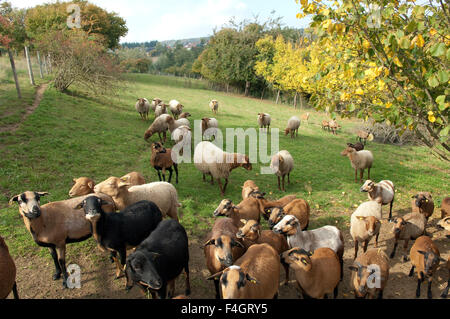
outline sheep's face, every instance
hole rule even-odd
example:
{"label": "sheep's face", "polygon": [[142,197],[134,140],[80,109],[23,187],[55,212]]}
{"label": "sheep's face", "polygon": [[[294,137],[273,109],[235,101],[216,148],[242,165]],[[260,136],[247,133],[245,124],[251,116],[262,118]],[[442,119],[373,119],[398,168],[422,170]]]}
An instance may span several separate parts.
{"label": "sheep's face", "polygon": [[146,131],[144,135],[144,139],[147,140],[153,135],[153,131],[150,129],[146,130]]}
{"label": "sheep's face", "polygon": [[248,188],[244,190],[244,195],[245,193],[244,199],[250,197],[252,197],[256,199],[264,199],[266,193],[258,191],[260,190],[258,189],[254,189]]}
{"label": "sheep's face", "polygon": [[96,196],[89,196],[76,206],[75,205],[74,209],[84,209],[85,214],[85,218],[90,221],[97,221],[101,216],[102,211],[102,206],[105,205],[112,204]]}
{"label": "sheep's face", "polygon": [[34,192],[28,191],[21,194],[15,196],[10,200],[10,204],[17,202],[19,206],[19,211],[22,216],[27,218],[31,220],[34,219],[39,218],[41,214],[40,203],[40,197],[48,195],[48,192]]}
{"label": "sheep's face", "polygon": [[439,265],[440,261],[445,261],[444,259],[440,258],[440,256],[436,254],[432,251],[423,251],[419,250],[418,253],[422,255],[423,255],[423,263],[424,275],[428,277],[432,277],[433,274]]}
{"label": "sheep's face", "polygon": [[242,244],[229,236],[222,235],[215,239],[212,239],[205,243],[204,247],[210,246],[214,246],[214,256],[218,262],[219,261],[222,266],[227,267],[231,266],[233,262],[233,247],[239,247],[244,248]]}
{"label": "sheep's face", "polygon": [[446,230],[446,237],[449,238],[450,238],[450,217],[447,217],[439,221],[439,223],[437,225],[438,227]]}
{"label": "sheep's face", "polygon": [[232,202],[232,201],[228,199],[223,199],[217,208],[214,212],[214,216],[229,216],[232,212],[232,211],[235,207]]}
{"label": "sheep's face", "polygon": [[146,101],[146,99],[142,98],[141,98],[137,100],[139,104],[139,106],[143,107],[145,105]]}
{"label": "sheep's face", "polygon": [[299,223],[298,219],[294,216],[290,215],[287,215],[283,217],[283,218],[280,222],[273,227],[273,231],[276,233],[282,234],[287,236],[291,236],[296,234]]}
{"label": "sheep's face", "polygon": [[154,142],[156,143],[152,143],[152,153],[166,153],[167,151],[160,142]]}
{"label": "sheep's face", "polygon": [[191,114],[189,112],[185,112],[181,114],[180,117],[181,118],[186,118],[191,117]]}
{"label": "sheep's face", "polygon": [[375,269],[369,270],[367,266],[362,265],[358,262],[356,261],[353,265],[348,268],[354,272],[352,276],[352,283],[356,298],[365,298],[368,292],[367,289],[367,282],[369,278],[375,271]]}
{"label": "sheep's face", "polygon": [[271,208],[267,209],[267,211],[270,215],[269,216],[268,222],[270,227],[273,228],[277,223],[281,221],[286,214],[285,213],[281,207],[273,207],[275,208]]}
{"label": "sheep's face", "polygon": [[97,193],[102,193],[108,195],[112,197],[116,197],[119,195],[120,189],[121,188],[130,184],[124,183],[119,179],[120,178],[115,177],[111,177],[106,180],[98,184],[94,187],[94,192]]}
{"label": "sheep's face", "polygon": [[155,290],[160,290],[163,284],[163,281],[156,269],[154,263],[154,262],[161,256],[157,253],[150,252],[147,257],[146,255],[139,251],[137,251],[128,256],[125,271],[127,282],[126,286],[127,290],[131,289],[135,284],[145,291],[148,289]]}
{"label": "sheep's face", "polygon": [[375,186],[375,183],[374,182],[370,180],[366,180],[365,182],[360,189],[361,192],[370,192],[372,191],[374,186]]}
{"label": "sheep's face", "polygon": [[258,284],[257,280],[248,274],[244,273],[239,266],[231,266],[224,272],[220,278],[221,289],[223,298],[226,299],[239,299],[243,297],[244,289],[247,285]]}
{"label": "sheep's face", "polygon": [[369,236],[373,236],[379,233],[380,227],[381,227],[381,223],[376,217],[372,216],[357,216],[357,219],[365,223],[366,230]]}
{"label": "sheep's face", "polygon": [[285,133],[286,137],[290,132],[290,129],[288,128],[285,129]]}
{"label": "sheep's face", "polygon": [[413,198],[415,199],[415,205],[420,208],[430,203],[433,203],[431,194],[427,192],[421,192],[412,197]]}
{"label": "sheep's face", "polygon": [[283,264],[286,264],[293,268],[302,269],[305,271],[310,271],[312,267],[312,266],[310,258],[312,255],[312,253],[296,247],[282,253],[280,257],[280,261],[281,260]]}
{"label": "sheep's face", "polygon": [[94,188],[95,184],[93,180],[89,178],[85,177],[81,177],[77,179],[73,179],[74,184],[70,191],[69,192],[69,196],[72,197],[77,197],[87,195],[94,192]]}
{"label": "sheep's face", "polygon": [[240,222],[244,224],[244,226],[240,228],[237,234],[236,233],[237,238],[244,238],[248,239],[252,241],[256,241],[260,235],[261,230],[259,222],[258,222],[254,220],[250,220],[246,221],[247,220],[240,220],[242,221]]}
{"label": "sheep's face", "polygon": [[356,153],[356,150],[353,148],[348,146],[348,147],[341,152],[341,155],[344,156],[352,155],[352,154]]}
{"label": "sheep's face", "polygon": [[244,156],[244,158],[241,164],[241,166],[245,169],[249,171],[252,170],[252,164],[251,164],[248,156]]}
{"label": "sheep's face", "polygon": [[400,234],[405,228],[409,222],[405,221],[403,218],[399,217],[398,217],[393,220],[394,225],[393,228],[393,233],[396,235]]}

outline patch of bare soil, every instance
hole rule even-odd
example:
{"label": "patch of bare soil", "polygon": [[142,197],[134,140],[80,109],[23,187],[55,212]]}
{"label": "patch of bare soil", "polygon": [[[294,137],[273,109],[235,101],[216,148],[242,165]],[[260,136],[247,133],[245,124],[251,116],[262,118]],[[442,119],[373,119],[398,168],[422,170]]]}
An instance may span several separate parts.
{"label": "patch of bare soil", "polygon": [[[125,292],[125,277],[114,281],[115,266],[109,262],[108,255],[96,249],[91,251],[87,251],[75,260],[68,258],[67,264],[76,263],[81,267],[81,289],[63,289],[61,281],[52,281],[52,276],[54,269],[53,262],[48,258],[34,257],[30,258],[16,257],[17,275],[17,283],[20,297],[26,299],[66,299],[70,298],[79,299],[138,299],[146,298],[136,286],[129,292]],[[417,283],[417,276],[408,277],[411,266],[410,261],[402,262],[403,249],[400,243],[395,258],[390,260],[390,275],[388,284],[384,292],[384,299],[415,299],[415,294]],[[215,297],[214,284],[204,278],[210,275],[206,267],[202,246],[203,240],[192,235],[189,237],[190,243],[190,257],[191,299],[211,299]],[[348,268],[353,262],[354,247],[349,231],[344,231],[345,243],[346,247],[344,257],[344,278],[339,287],[339,299],[354,298],[350,285],[351,272]],[[445,237],[444,231],[439,231],[435,226],[438,218],[430,221],[427,231],[437,245],[444,259],[449,258],[449,239]],[[392,224],[383,220],[379,242],[379,247],[389,255],[393,246]],[[443,262],[434,277],[432,288],[434,298],[438,299],[448,279],[448,272]],[[287,286],[280,286],[279,293],[279,299],[298,299],[294,274],[291,270],[290,276],[291,280]],[[176,295],[184,294],[184,273],[178,279],[176,285]],[[427,284],[425,281],[422,286],[422,299],[426,298]],[[281,267],[280,282],[284,281],[285,273]],[[76,244],[68,245],[68,251],[74,248]],[[410,243],[408,249],[408,254],[412,244]],[[373,247],[372,241],[368,249]],[[363,253],[361,247],[359,253]]]}
{"label": "patch of bare soil", "polygon": [[32,114],[39,105],[43,97],[43,95],[48,86],[48,84],[42,84],[37,87],[34,101],[32,105],[27,107],[25,111],[22,115],[22,116],[21,120],[17,123],[10,125],[0,127],[0,132],[15,132],[26,119],[28,116]]}

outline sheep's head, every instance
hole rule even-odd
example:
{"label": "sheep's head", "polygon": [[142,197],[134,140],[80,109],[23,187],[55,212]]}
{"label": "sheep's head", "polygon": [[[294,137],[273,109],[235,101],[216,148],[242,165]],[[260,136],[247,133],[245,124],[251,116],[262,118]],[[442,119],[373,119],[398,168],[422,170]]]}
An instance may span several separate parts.
{"label": "sheep's head", "polygon": [[217,208],[214,212],[214,216],[227,216],[231,215],[232,211],[237,207],[233,205],[232,201],[228,199],[223,199]]}
{"label": "sheep's head", "polygon": [[252,170],[252,165],[250,161],[248,156],[246,154],[244,157],[243,155],[243,160],[238,161],[240,162],[240,166],[249,171]]}
{"label": "sheep's head", "polygon": [[243,291],[244,287],[249,284],[259,284],[259,281],[251,276],[250,274],[246,273],[238,266],[234,265],[214,275],[209,277],[208,280],[216,279],[220,277],[220,282],[222,294],[223,299],[237,299],[241,298]]}
{"label": "sheep's head", "polygon": [[439,221],[438,225],[437,223],[438,228],[445,229],[446,231],[446,237],[449,238],[450,238],[450,217],[447,217]]}
{"label": "sheep's head", "polygon": [[105,205],[113,205],[115,204],[105,200],[104,200],[96,196],[89,196],[86,198],[74,207],[74,209],[78,210],[79,209],[84,209],[86,219],[90,221],[94,221],[98,220],[103,212],[102,206]]}
{"label": "sheep's head", "polygon": [[222,266],[227,267],[231,266],[233,262],[233,251],[232,251],[234,247],[239,247],[244,249],[244,247],[240,242],[226,235],[222,235],[216,238],[208,240],[204,245],[204,249],[209,246],[213,246],[214,250],[214,257],[219,261]]}
{"label": "sheep's head", "polygon": [[344,156],[352,155],[352,154],[356,153],[356,150],[353,148],[348,146],[348,147],[341,152],[341,155]]}
{"label": "sheep's head", "polygon": [[139,102],[139,106],[142,106],[140,107],[144,106],[147,100],[144,98],[140,98],[136,100]]}
{"label": "sheep's head", "polygon": [[41,213],[40,204],[40,197],[50,194],[46,192],[35,192],[27,191],[23,193],[15,196],[10,199],[9,204],[11,205],[15,202],[17,202],[19,206],[19,212],[22,216],[32,220],[40,217]]}
{"label": "sheep's head", "polygon": [[166,153],[167,151],[166,147],[165,149],[162,143],[158,142],[154,142],[151,147],[152,151],[152,153]]}
{"label": "sheep's head", "polygon": [[398,217],[393,220],[394,225],[393,228],[393,233],[396,235],[400,234],[405,228],[409,222],[405,221],[404,218],[400,217]]}
{"label": "sheep's head", "polygon": [[353,265],[348,268],[352,271],[355,272],[352,278],[352,283],[354,290],[356,298],[364,298],[367,294],[368,290],[367,283],[369,279],[369,276],[373,276],[376,271],[375,267],[366,266],[357,261],[355,261]]}
{"label": "sheep's head", "polygon": [[95,182],[91,179],[87,177],[81,177],[79,178],[74,178],[73,180],[74,184],[73,186],[69,192],[69,196],[71,197],[75,197],[87,195],[93,193],[94,191]]}
{"label": "sheep's head", "polygon": [[433,204],[433,208],[434,207],[434,203],[432,197],[432,195],[428,192],[420,192],[411,198],[415,199],[415,205],[420,208],[423,206],[431,204]]}
{"label": "sheep's head", "polygon": [[268,207],[267,212],[269,215],[268,223],[271,229],[272,228],[277,224],[277,223],[281,221],[286,214],[283,209],[282,207],[272,207],[274,208],[269,208]]}
{"label": "sheep's head", "polygon": [[94,187],[94,192],[97,193],[102,193],[108,195],[112,197],[117,197],[122,189],[132,185],[131,184],[122,182],[119,178],[115,177],[111,177],[106,180],[98,184]]}
{"label": "sheep's head", "polygon": [[251,197],[258,199],[265,199],[265,197],[266,193],[264,192],[258,191],[260,190],[254,189],[249,188],[246,190],[247,194],[246,198]]}
{"label": "sheep's head", "polygon": [[424,275],[428,277],[432,277],[433,274],[439,265],[440,261],[446,262],[444,261],[447,261],[440,257],[440,255],[430,250],[426,251],[418,250],[417,252],[422,255],[423,255],[423,263]]}
{"label": "sheep's head", "polygon": [[240,228],[237,234],[236,233],[237,238],[242,238],[240,239],[246,238],[252,241],[256,241],[259,237],[261,232],[261,227],[258,221],[254,220],[246,220],[242,219],[241,221],[244,225],[244,226]]}
{"label": "sheep's head", "polygon": [[160,254],[154,252],[150,252],[144,255],[141,251],[136,251],[129,256],[128,255],[125,269],[125,273],[127,281],[126,288],[129,291],[135,284],[140,287],[143,291],[152,290],[160,290],[163,284],[163,280],[159,274],[155,266],[155,263],[160,256]]}
{"label": "sheep's head", "polygon": [[283,218],[279,223],[274,226],[272,230],[276,233],[281,234],[288,236],[291,236],[296,234],[298,229],[300,225],[299,221],[295,216],[291,215],[287,215],[283,217]]}
{"label": "sheep's head", "polygon": [[292,131],[288,128],[286,128],[285,130],[285,134],[286,136]]}
{"label": "sheep's head", "polygon": [[280,259],[282,263],[294,268],[300,268],[306,271],[310,271],[312,267],[310,256],[311,258],[312,254],[312,253],[300,248],[296,247],[284,252],[280,255]]}
{"label": "sheep's head", "polygon": [[153,134],[154,133],[152,129],[150,128],[148,129],[147,129],[144,135],[144,139],[147,141]]}
{"label": "sheep's head", "polygon": [[181,112],[180,118],[186,118],[191,117],[191,114],[188,112],[183,112],[182,114]]}
{"label": "sheep's head", "polygon": [[361,186],[360,191],[363,192],[370,192],[372,191],[374,186],[375,186],[375,183],[371,180],[366,180],[364,184]]}
{"label": "sheep's head", "polygon": [[364,149],[364,145],[361,143],[359,142],[355,144],[351,143],[347,143],[347,146],[350,147],[354,148],[357,151],[363,150]]}
{"label": "sheep's head", "polygon": [[369,236],[373,236],[379,233],[380,227],[381,227],[381,223],[379,219],[373,216],[356,216],[356,218],[360,221],[364,222],[366,227],[367,232]]}

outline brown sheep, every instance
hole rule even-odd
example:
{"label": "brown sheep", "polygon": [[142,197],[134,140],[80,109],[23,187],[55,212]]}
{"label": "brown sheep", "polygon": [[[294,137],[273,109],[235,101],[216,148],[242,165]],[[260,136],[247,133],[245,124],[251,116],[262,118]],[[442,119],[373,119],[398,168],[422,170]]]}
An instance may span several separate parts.
{"label": "brown sheep", "polygon": [[[359,256],[349,268],[352,270],[352,274],[350,283],[354,292],[355,298],[367,298],[372,299],[376,298],[381,299],[383,298],[383,293],[389,278],[389,269],[390,271],[388,256],[380,249],[371,249]],[[378,279],[376,275],[378,269]],[[376,278],[373,278],[374,274]]]}
{"label": "brown sheep", "polygon": [[267,194],[257,191],[253,191],[255,192],[250,193],[250,197],[253,197],[259,200],[263,210],[262,212],[264,219],[268,220],[270,216],[271,212],[271,209],[275,207],[284,207],[288,204],[297,199],[296,195],[288,195],[283,197],[278,200],[274,201],[269,201],[263,197]]}
{"label": "brown sheep", "polygon": [[[236,235],[238,229],[230,218],[221,218],[216,220],[211,230],[206,237],[206,241],[203,247],[206,261],[206,265],[211,275],[215,274],[232,265],[234,261],[235,261],[243,255],[246,250],[241,241]],[[213,280],[214,281],[216,293],[216,299],[220,298],[219,278]]]}
{"label": "brown sheep", "polygon": [[434,200],[433,202],[432,195],[428,192],[419,192],[419,193],[415,195],[412,197],[413,199],[411,203],[412,207],[412,212],[418,212],[422,214],[423,214],[427,221],[428,223],[429,216],[430,218],[433,214],[434,210]]}
{"label": "brown sheep", "polygon": [[337,131],[339,127],[338,123],[334,120],[330,120],[329,123],[329,128],[331,131],[333,135],[337,135]]}
{"label": "brown sheep", "polygon": [[[176,184],[178,184],[178,164],[173,161],[172,153],[170,148],[165,149],[160,142],[156,142],[152,144],[152,147],[150,161],[151,166],[157,171],[158,175],[160,181],[166,181],[165,176],[167,169],[169,172],[169,177],[168,182],[170,183],[171,181],[173,170],[175,170],[176,178]],[[162,177],[160,172],[160,171],[162,171]]]}
{"label": "brown sheep", "polygon": [[133,186],[138,185],[142,185],[147,183],[143,175],[138,172],[131,172],[121,177],[120,178],[121,181],[131,184]]}
{"label": "brown sheep", "polygon": [[400,240],[404,240],[404,247],[403,245],[404,252],[403,261],[407,261],[407,251],[409,240],[414,240],[421,236],[425,234],[426,218],[421,214],[416,212],[407,214],[403,217],[398,217],[394,219],[394,223],[393,232],[395,236],[395,240],[393,250],[390,256],[391,259],[394,258],[397,247]]}
{"label": "brown sheep", "polygon": [[251,193],[255,192],[259,192],[259,188],[255,183],[255,182],[251,180],[247,180],[242,187],[242,198],[243,200],[249,197],[250,197]]}
{"label": "brown sheep", "polygon": [[280,258],[275,249],[267,244],[257,244],[250,247],[245,254],[236,261],[234,265],[208,278],[210,280],[220,277],[220,283],[222,295],[224,299],[268,299],[277,298],[278,294],[280,270]]}
{"label": "brown sheep", "polygon": [[180,114],[179,119],[184,118],[188,119],[186,118],[191,117],[191,114],[188,112],[184,112]]}
{"label": "brown sheep", "polygon": [[357,152],[358,151],[364,150],[364,145],[361,143],[359,142],[354,144],[352,143],[347,143],[347,146],[354,148]]}
{"label": "brown sheep", "polygon": [[3,239],[0,235],[0,299],[6,299],[11,292],[12,291],[15,299],[19,299],[16,282],[16,267],[14,262],[11,256],[10,256],[8,247]]}
{"label": "brown sheep", "polygon": [[441,205],[441,219],[443,219],[450,216],[450,197],[445,197],[442,202]]}
{"label": "brown sheep", "polygon": [[329,121],[323,120],[322,123],[322,129],[324,130],[326,130],[324,129],[329,130],[330,126],[329,128]]}
{"label": "brown sheep", "polygon": [[437,227],[446,230],[446,237],[449,238],[450,238],[450,216],[448,216],[438,222]]}
{"label": "brown sheep", "polygon": [[74,197],[86,195],[93,193],[94,193],[94,189],[95,183],[91,178],[85,177],[82,177],[78,178],[74,178],[73,180],[74,184],[70,191],[69,190],[69,195],[70,197]]}
{"label": "brown sheep", "polygon": [[[277,234],[269,230],[261,230],[261,224],[255,220],[240,220],[245,225],[240,228],[236,235],[238,239],[242,239],[245,249],[248,249],[251,245],[266,243],[273,247],[276,251],[280,254],[289,249],[286,239],[283,235]],[[289,280],[289,266],[285,264],[284,265],[286,275],[286,279],[284,284],[287,285]]]}
{"label": "brown sheep", "polygon": [[338,288],[340,280],[341,266],[339,259],[335,252],[329,248],[318,248],[312,253],[296,247],[281,254],[281,261],[288,264],[294,270],[297,283],[304,299],[309,298],[315,298],[317,299],[328,298],[328,294],[334,293],[334,299],[338,294]]}
{"label": "brown sheep", "polygon": [[[88,195],[57,202],[53,202],[40,206],[40,198],[47,195],[47,192],[32,192],[28,191],[15,196],[10,200],[10,204],[17,202],[19,206],[19,212],[23,219],[25,226],[32,236],[37,245],[44,247],[48,247],[52,256],[55,266],[56,272],[53,277],[53,280],[59,280],[63,275],[63,287],[67,289],[67,284],[68,274],[66,270],[65,256],[66,250],[66,244],[84,241],[92,236],[91,223],[87,221],[83,209],[73,209],[80,202],[92,195]],[[102,208],[106,212],[115,212],[116,208],[111,197],[103,194],[96,195],[107,202]]]}
{"label": "brown sheep", "polygon": [[225,216],[231,218],[236,226],[239,227],[243,226],[242,220],[253,220],[260,221],[260,215],[263,210],[258,199],[250,197],[240,202],[237,206],[233,205],[232,201],[228,199],[222,200],[218,207],[214,212],[215,217],[221,216]]}
{"label": "brown sheep", "polygon": [[421,285],[426,278],[428,278],[428,294],[427,292],[428,299],[432,299],[432,293],[431,288],[433,276],[437,269],[440,261],[446,261],[440,257],[440,253],[437,247],[431,239],[427,236],[420,236],[415,242],[411,249],[410,254],[410,258],[412,266],[409,275],[411,278],[414,274],[415,267],[418,278],[418,281],[416,293],[416,297],[419,298],[421,293],[420,291]]}
{"label": "brown sheep", "polygon": [[442,298],[447,298],[450,286],[450,257],[449,257],[446,264],[446,267],[448,271],[448,276],[447,285],[445,289],[443,291],[441,295]]}
{"label": "brown sheep", "polygon": [[291,202],[283,207],[276,207],[269,209],[270,215],[268,222],[270,227],[272,228],[286,215],[293,215],[299,220],[302,230],[307,230],[309,225],[310,210],[310,206],[305,200],[301,199],[296,199]]}
{"label": "brown sheep", "polygon": [[378,246],[378,241],[381,224],[380,220],[374,216],[355,216],[355,219],[351,221],[351,227],[350,232],[354,242],[354,246],[355,250],[354,255],[354,259],[356,259],[359,248],[359,242],[363,242],[363,251],[366,252],[370,241],[373,236],[375,236],[375,243],[374,247],[377,248]]}

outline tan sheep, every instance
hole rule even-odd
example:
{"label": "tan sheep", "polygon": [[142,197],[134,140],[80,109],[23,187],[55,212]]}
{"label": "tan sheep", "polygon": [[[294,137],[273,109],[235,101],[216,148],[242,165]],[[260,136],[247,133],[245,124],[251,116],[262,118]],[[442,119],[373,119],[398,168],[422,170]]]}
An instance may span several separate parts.
{"label": "tan sheep", "polygon": [[270,215],[268,222],[270,227],[272,228],[286,215],[292,215],[296,217],[300,223],[302,231],[308,229],[310,213],[310,206],[305,200],[301,199],[296,199],[283,207],[276,207],[269,209]]}
{"label": "tan sheep", "polygon": [[290,134],[292,139],[294,139],[296,135],[298,138],[298,132],[301,122],[299,118],[295,116],[292,116],[288,121],[287,128],[285,129],[285,133],[286,137],[289,133]]}
{"label": "tan sheep", "polygon": [[16,267],[14,261],[10,255],[8,247],[3,239],[0,235],[0,299],[6,299],[11,292],[12,291],[15,299],[19,299],[16,282]]}
{"label": "tan sheep", "polygon": [[346,156],[350,159],[351,165],[355,170],[355,182],[358,183],[357,177],[358,169],[360,172],[360,181],[362,184],[363,178],[364,170],[368,168],[368,179],[370,179],[370,170],[373,164],[373,153],[367,150],[357,151],[351,147],[347,147],[341,154],[342,156]]}
{"label": "tan sheep", "polygon": [[215,217],[221,216],[225,216],[231,218],[236,226],[239,227],[243,226],[242,220],[255,220],[259,222],[261,213],[263,210],[259,200],[252,197],[249,197],[240,202],[236,207],[231,200],[227,199],[222,200],[218,207],[214,212]]}
{"label": "tan sheep", "polygon": [[259,192],[259,188],[255,183],[255,182],[251,180],[247,180],[242,187],[242,198],[243,200],[251,196],[249,195],[254,192]]}
{"label": "tan sheep", "polygon": [[296,247],[281,254],[281,259],[283,263],[287,263],[294,270],[297,283],[300,290],[304,298],[315,298],[317,299],[328,298],[328,294],[333,293],[335,300],[337,297],[341,271],[341,265],[338,257],[332,249],[328,248],[318,248],[312,253]]}
{"label": "tan sheep", "polygon": [[[144,135],[144,139],[147,141],[153,134],[158,133],[160,141],[165,144],[166,138],[166,133],[168,129],[167,118],[171,116],[167,114],[163,114],[162,116],[156,117],[154,121],[146,131]],[[161,134],[163,134],[163,138],[162,139]]]}
{"label": "tan sheep", "polygon": [[404,251],[403,261],[407,261],[407,251],[409,240],[414,240],[421,236],[425,233],[426,219],[421,213],[416,212],[407,214],[402,217],[398,217],[394,219],[394,223],[393,232],[395,236],[395,240],[393,250],[390,256],[391,259],[394,258],[399,241],[402,240],[405,242],[403,247]]}
{"label": "tan sheep", "polygon": [[384,290],[388,281],[390,268],[389,264],[389,260],[386,254],[380,249],[370,249],[355,259],[352,266],[349,267],[352,272],[350,284],[353,289],[355,297],[356,298],[382,299]]}
{"label": "tan sheep", "polygon": [[141,185],[146,184],[146,181],[142,174],[138,172],[131,172],[121,177],[120,178],[121,181],[131,184],[133,186],[137,185]]}
{"label": "tan sheep", "polygon": [[211,110],[214,114],[217,114],[218,112],[219,104],[217,100],[212,100],[209,104],[209,106]]}
{"label": "tan sheep", "polygon": [[[286,150],[282,150],[273,156],[271,160],[270,167],[272,171],[278,178],[278,186],[279,190],[285,191],[285,177],[288,176],[288,184],[290,184],[290,174],[294,168],[294,160],[290,153]],[[282,187],[279,185],[282,178]]]}
{"label": "tan sheep", "polygon": [[94,189],[95,183],[91,178],[85,177],[81,177],[77,178],[73,179],[74,184],[70,191],[69,190],[69,195],[70,197],[74,197],[86,195],[93,193],[94,193]]}

